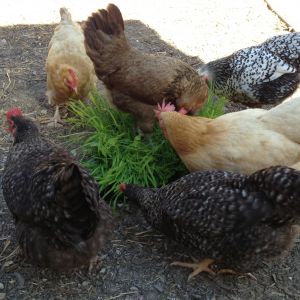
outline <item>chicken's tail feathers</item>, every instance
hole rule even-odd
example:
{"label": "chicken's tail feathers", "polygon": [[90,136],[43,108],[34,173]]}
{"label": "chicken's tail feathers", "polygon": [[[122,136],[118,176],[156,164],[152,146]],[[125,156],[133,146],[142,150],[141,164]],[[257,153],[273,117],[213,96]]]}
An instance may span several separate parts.
{"label": "chicken's tail feathers", "polygon": [[117,68],[119,60],[130,47],[124,32],[124,23],[122,15],[118,7],[112,4],[109,4],[106,10],[102,9],[92,14],[85,23],[83,30],[85,38],[85,44],[87,53],[94,64],[96,73],[98,76],[105,76],[109,73],[113,73]]}
{"label": "chicken's tail feathers", "polygon": [[101,31],[106,34],[109,35],[118,35],[124,32],[124,21],[121,13],[119,9],[116,5],[112,4],[108,4],[107,9],[101,9],[91,15],[88,19],[85,24],[85,30],[88,34],[88,32]]}
{"label": "chicken's tail feathers", "polygon": [[85,245],[85,241],[89,239],[94,233],[100,220],[99,203],[99,193],[98,186],[91,176],[76,163],[68,163],[60,168],[55,185],[57,209],[57,218],[63,230],[61,234],[64,240],[77,247],[79,251],[83,252],[82,245]]}
{"label": "chicken's tail feathers", "polygon": [[70,13],[67,8],[63,7],[59,9],[61,10],[60,11],[61,21],[72,21],[72,17]]}
{"label": "chicken's tail feathers", "polygon": [[300,172],[293,168],[282,166],[273,166],[258,171],[254,173],[248,177],[247,182],[259,188],[259,190],[263,192],[272,203],[274,207],[275,211],[284,211],[288,210],[291,215],[300,215]]}

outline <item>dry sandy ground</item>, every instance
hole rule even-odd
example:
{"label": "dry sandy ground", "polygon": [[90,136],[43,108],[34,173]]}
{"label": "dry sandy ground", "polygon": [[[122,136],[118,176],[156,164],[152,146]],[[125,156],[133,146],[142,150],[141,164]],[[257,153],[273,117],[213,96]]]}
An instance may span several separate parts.
{"label": "dry sandy ground", "polygon": [[[277,17],[269,11],[264,0],[229,1],[215,0],[206,1],[200,0],[174,1],[170,0],[154,0],[150,1],[132,0],[117,0],[113,2],[119,6],[125,18],[139,20],[158,32],[163,40],[175,46],[189,55],[198,55],[205,61],[226,55],[237,49],[258,43],[275,34],[282,32],[283,28],[281,27]],[[86,1],[74,0],[62,0],[42,1],[30,0],[24,1],[20,0],[10,1],[1,0],[0,25],[25,24],[50,24],[59,21],[59,7],[66,6],[70,11],[76,20],[84,20],[94,11],[107,5],[107,1],[90,0]]]}
{"label": "dry sandy ground", "polygon": [[[140,214],[133,209],[121,208],[117,216],[118,224],[114,238],[103,253],[101,267],[90,275],[85,272],[75,272],[71,274],[56,274],[49,271],[35,268],[23,262],[15,252],[14,225],[2,197],[0,199],[0,299],[140,299],[300,299],[300,273],[299,260],[300,246],[299,242],[287,258],[274,264],[267,264],[259,271],[254,274],[258,280],[228,276],[223,278],[211,278],[205,274],[187,283],[188,270],[170,267],[170,262],[175,259],[186,258],[176,246],[158,233],[150,231]],[[286,29],[272,12],[268,10],[263,0],[230,1],[214,0],[209,1],[197,0],[175,1],[128,1],[114,1],[121,9],[126,20],[126,33],[134,46],[151,53],[159,52],[180,58],[194,66],[199,63],[199,58],[205,61],[219,57],[246,46],[259,43],[269,37],[282,32]],[[35,116],[51,115],[54,111],[48,106],[45,96],[45,83],[46,77],[44,66],[48,43],[53,32],[53,22],[59,21],[58,10],[60,6],[67,6],[78,21],[84,19],[95,9],[105,7],[107,3],[92,0],[86,1],[7,1],[1,0],[0,7],[0,92],[0,105],[4,110],[13,105],[18,105]],[[9,143],[12,141],[5,131],[0,132],[0,178]],[[42,126],[42,134],[56,136],[68,132],[68,127],[58,132]],[[22,23],[26,25],[18,26],[5,26]]]}

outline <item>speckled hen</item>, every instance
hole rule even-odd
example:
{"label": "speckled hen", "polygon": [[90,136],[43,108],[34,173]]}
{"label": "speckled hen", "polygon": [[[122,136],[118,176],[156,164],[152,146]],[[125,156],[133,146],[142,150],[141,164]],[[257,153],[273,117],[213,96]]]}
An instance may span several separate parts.
{"label": "speckled hen", "polygon": [[294,93],[300,81],[300,33],[290,33],[273,37],[259,45],[246,48],[238,51],[226,57],[212,61],[201,66],[198,70],[199,74],[206,75],[214,88],[217,94],[226,96],[231,100],[244,103],[250,106],[258,106],[264,104],[275,104],[283,100]]}
{"label": "speckled hen", "polygon": [[41,137],[38,128],[31,120],[24,117],[17,107],[7,112],[7,119],[9,126],[9,131],[14,135],[14,143],[10,148],[3,175],[2,185],[5,201],[15,220],[17,239],[24,254],[30,262],[44,267],[48,267],[58,270],[67,270],[87,266],[91,268],[97,259],[97,255],[111,234],[114,222],[109,206],[100,198],[98,185],[92,177],[75,160],[66,150],[57,146],[52,142]]}
{"label": "speckled hen", "polygon": [[161,188],[144,188],[136,185],[126,184],[121,184],[120,188],[130,200],[136,202],[141,209],[147,221],[154,227],[184,246],[193,254],[205,259],[197,263],[176,262],[175,265],[193,268],[194,272],[190,275],[189,279],[203,271],[215,274],[209,266],[214,263],[220,263],[226,267],[219,272],[238,272],[244,273],[253,271],[260,265],[263,259],[271,259],[287,253],[300,233],[299,227],[300,205],[300,172],[288,167],[275,166],[258,171],[249,176],[220,171],[195,172],[185,176]]}

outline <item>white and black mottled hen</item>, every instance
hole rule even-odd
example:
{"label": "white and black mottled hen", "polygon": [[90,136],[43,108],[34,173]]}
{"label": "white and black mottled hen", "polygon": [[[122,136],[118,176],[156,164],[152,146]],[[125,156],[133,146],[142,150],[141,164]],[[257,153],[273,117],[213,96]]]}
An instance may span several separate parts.
{"label": "white and black mottled hen", "polygon": [[52,268],[56,270],[68,270],[91,265],[95,261],[100,250],[111,235],[114,221],[109,207],[100,197],[97,182],[75,160],[66,150],[57,146],[50,141],[40,137],[39,130],[33,121],[22,116],[20,109],[14,108],[7,112],[7,120],[9,124],[9,131],[14,135],[14,142],[10,149],[5,166],[2,183],[5,201],[15,220],[17,239],[24,255],[31,262],[40,266]]}
{"label": "white and black mottled hen", "polygon": [[[270,259],[287,253],[300,231],[298,226],[300,213],[300,172],[288,167],[275,166],[258,171],[249,176],[220,171],[208,171],[191,173],[161,188],[144,188],[136,185],[126,184],[121,184],[120,188],[130,200],[136,202],[141,209],[146,219],[151,225],[190,250],[193,254],[206,259],[207,266],[201,265],[199,270],[192,273],[191,277],[203,271],[214,273],[207,267],[213,262],[220,263],[239,272],[250,272],[260,265],[262,259]],[[196,269],[193,264],[185,263],[176,263],[179,265]]]}
{"label": "white and black mottled hen", "polygon": [[208,63],[201,66],[198,70],[199,74],[206,75],[209,81],[217,94],[227,96],[230,100],[240,102],[252,106],[256,106],[266,104],[275,104],[283,100],[294,93],[300,81],[300,33],[296,32],[272,37],[259,45],[246,48],[238,51],[228,56]]}

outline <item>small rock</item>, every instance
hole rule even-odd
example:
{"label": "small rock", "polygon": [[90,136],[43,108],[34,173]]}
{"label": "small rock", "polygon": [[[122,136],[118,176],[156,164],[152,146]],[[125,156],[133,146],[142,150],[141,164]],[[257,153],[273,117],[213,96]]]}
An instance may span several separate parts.
{"label": "small rock", "polygon": [[42,279],[43,282],[47,282],[47,279],[45,278]]}
{"label": "small rock", "polygon": [[43,115],[46,115],[47,114],[47,110],[46,109],[42,109],[40,113]]}
{"label": "small rock", "polygon": [[121,251],[118,249],[116,249],[116,254],[119,255],[121,254]]}
{"label": "small rock", "polygon": [[101,268],[100,272],[98,273],[103,274],[106,272],[106,268]]}
{"label": "small rock", "polygon": [[1,39],[0,42],[0,47],[4,47],[8,44],[7,43],[6,39]]}
{"label": "small rock", "polygon": [[162,293],[164,289],[161,282],[156,282],[158,283],[154,284],[154,288],[161,293]]}
{"label": "small rock", "polygon": [[131,289],[129,290],[134,291],[139,291],[139,289],[137,287],[133,286],[129,288]]}
{"label": "small rock", "polygon": [[0,282],[0,289],[4,289],[4,284]]}
{"label": "small rock", "polygon": [[83,281],[82,284],[83,287],[85,287],[89,285],[89,282],[87,281]]}
{"label": "small rock", "polygon": [[4,300],[6,297],[6,293],[0,293],[0,300]]}
{"label": "small rock", "polygon": [[16,278],[18,287],[20,289],[24,287],[25,281],[24,277],[20,274],[21,273],[16,272],[14,274]]}

